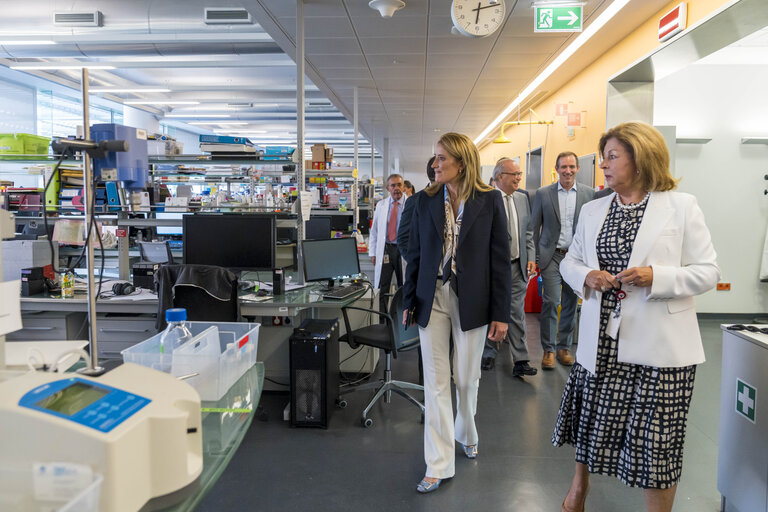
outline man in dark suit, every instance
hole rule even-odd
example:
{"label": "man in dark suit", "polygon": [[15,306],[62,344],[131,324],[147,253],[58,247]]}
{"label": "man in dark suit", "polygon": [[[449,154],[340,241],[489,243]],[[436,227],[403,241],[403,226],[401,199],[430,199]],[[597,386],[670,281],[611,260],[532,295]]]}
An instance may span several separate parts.
{"label": "man in dark suit", "polygon": [[595,192],[594,199],[598,199],[614,193],[613,189],[609,187],[606,187],[602,189]]}
{"label": "man in dark suit", "polygon": [[[526,340],[525,316],[524,305],[528,278],[535,270],[535,254],[533,233],[529,228],[530,207],[527,196],[519,191],[519,186],[522,176],[519,165],[513,159],[503,158],[497,162],[493,172],[493,181],[504,197],[510,240],[510,259],[512,263],[511,300],[511,307],[509,319],[509,327],[505,341],[509,343],[510,351],[514,363],[513,376],[536,375],[538,370],[530,366]],[[483,370],[492,370],[498,351],[497,343],[486,339],[481,364]]]}
{"label": "man in dark suit", "polygon": [[[543,285],[543,301],[540,319],[540,336],[544,354],[542,361],[542,369],[552,370],[555,365],[555,350],[559,362],[567,367],[573,365],[574,359],[570,352],[573,336],[577,298],[572,289],[562,280],[559,270],[559,266],[570,246],[578,219],[581,206],[593,198],[595,192],[592,188],[582,184],[577,185],[575,179],[579,169],[578,156],[571,152],[564,152],[559,154],[556,160],[556,171],[559,177],[557,182],[538,190],[534,197],[530,228],[534,233],[539,233],[537,252]],[[558,305],[562,306],[558,325]]]}
{"label": "man in dark suit", "polygon": [[[414,207],[416,207],[417,199],[423,191],[414,194],[405,204],[402,214],[397,238],[398,246],[404,259],[407,247],[409,235],[409,229]],[[435,158],[433,155],[428,162],[426,172],[430,185],[434,183],[435,177],[435,173],[432,167]]]}

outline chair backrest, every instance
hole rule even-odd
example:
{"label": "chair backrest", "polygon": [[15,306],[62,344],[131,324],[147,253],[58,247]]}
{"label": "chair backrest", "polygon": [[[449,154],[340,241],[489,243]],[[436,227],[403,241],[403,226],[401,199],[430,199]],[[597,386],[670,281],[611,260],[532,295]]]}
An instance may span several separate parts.
{"label": "chair backrest", "polygon": [[416,347],[419,343],[419,332],[416,324],[410,326],[404,327],[402,323],[403,313],[403,289],[401,286],[395,293],[390,304],[389,313],[394,322],[393,328],[395,333],[395,343],[398,351],[405,351]]}
{"label": "chair backrest", "polygon": [[158,329],[165,329],[165,310],[171,307],[183,308],[187,309],[187,318],[191,321],[216,321],[235,322],[240,320],[240,312],[238,298],[238,278],[234,273],[222,267],[203,265],[163,265],[158,270],[155,276],[158,293]]}
{"label": "chair backrest", "polygon": [[139,245],[141,260],[147,262],[169,264],[174,264],[174,260],[172,254],[169,243],[166,241],[161,242],[139,242]]}

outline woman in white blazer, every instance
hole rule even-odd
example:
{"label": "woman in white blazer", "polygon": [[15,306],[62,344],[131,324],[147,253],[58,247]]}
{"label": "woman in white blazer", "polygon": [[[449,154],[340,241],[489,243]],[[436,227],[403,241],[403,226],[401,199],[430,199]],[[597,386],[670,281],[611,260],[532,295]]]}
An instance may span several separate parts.
{"label": "woman in white blazer", "polygon": [[687,415],[692,394],[696,365],[705,361],[693,297],[714,288],[720,276],[711,237],[694,196],[672,190],[677,186],[669,171],[669,155],[662,135],[648,124],[633,122],[616,126],[601,136],[599,145],[606,185],[616,192],[583,206],[573,242],[560,268],[563,278],[582,299],[577,360],[564,390],[552,444],[572,444],[576,449],[576,470],[571,486],[562,506],[563,512],[583,511],[589,485],[589,473],[612,475],[628,485],[643,488],[648,511],[670,511],[680,476]]}

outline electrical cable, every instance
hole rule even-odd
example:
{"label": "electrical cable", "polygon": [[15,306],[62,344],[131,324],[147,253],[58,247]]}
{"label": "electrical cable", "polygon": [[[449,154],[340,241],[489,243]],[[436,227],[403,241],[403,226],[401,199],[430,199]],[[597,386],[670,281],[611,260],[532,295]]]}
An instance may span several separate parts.
{"label": "electrical cable", "polygon": [[90,357],[86,351],[82,349],[74,349],[62,353],[56,358],[54,363],[49,370],[51,372],[59,372],[58,367],[62,360],[68,356],[72,354],[79,355],[78,361],[81,357],[85,361],[87,366],[90,367]]}

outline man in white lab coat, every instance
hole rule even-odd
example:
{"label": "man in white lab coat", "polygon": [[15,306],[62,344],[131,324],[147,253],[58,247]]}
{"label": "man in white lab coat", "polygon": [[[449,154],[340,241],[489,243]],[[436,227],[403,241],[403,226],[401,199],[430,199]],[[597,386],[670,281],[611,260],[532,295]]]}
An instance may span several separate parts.
{"label": "man in white lab coat", "polygon": [[369,255],[375,267],[374,287],[379,290],[380,298],[380,310],[386,312],[388,303],[385,294],[389,292],[393,274],[396,278],[398,287],[403,285],[403,272],[401,259],[397,244],[397,234],[406,198],[404,194],[404,180],[400,174],[391,174],[387,181],[388,198],[382,200],[376,205],[369,240]]}

